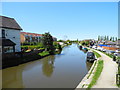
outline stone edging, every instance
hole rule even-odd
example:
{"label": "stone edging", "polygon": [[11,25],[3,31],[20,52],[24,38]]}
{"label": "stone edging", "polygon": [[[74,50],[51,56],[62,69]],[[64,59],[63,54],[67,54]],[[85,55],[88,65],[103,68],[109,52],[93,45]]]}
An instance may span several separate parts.
{"label": "stone edging", "polygon": [[[82,79],[82,81],[78,84],[78,86],[76,87],[76,90],[77,88],[87,88],[91,81],[92,81],[92,77],[93,77],[95,71],[95,72],[98,64],[99,57],[96,61],[95,60],[91,68],[90,68],[89,72],[86,74],[86,76]],[[96,62],[96,64],[95,67],[94,67],[95,62]],[[91,71],[93,69],[92,74]],[[89,76],[90,73],[91,73],[91,75]],[[88,78],[88,76],[90,77]],[[94,68],[94,69],[93,69]]]}

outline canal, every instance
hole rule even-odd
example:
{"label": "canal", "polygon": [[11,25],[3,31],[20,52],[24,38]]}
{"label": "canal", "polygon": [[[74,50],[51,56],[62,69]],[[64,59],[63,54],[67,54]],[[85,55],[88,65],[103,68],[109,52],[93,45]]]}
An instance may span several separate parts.
{"label": "canal", "polygon": [[34,61],[30,62],[17,66],[5,69],[2,70],[2,75],[3,83],[2,81],[3,88],[75,88],[87,73],[90,68],[92,64],[87,62],[86,61],[86,54],[77,47],[77,44],[73,44],[71,45],[63,48],[61,54],[57,55],[52,55],[39,60]]}

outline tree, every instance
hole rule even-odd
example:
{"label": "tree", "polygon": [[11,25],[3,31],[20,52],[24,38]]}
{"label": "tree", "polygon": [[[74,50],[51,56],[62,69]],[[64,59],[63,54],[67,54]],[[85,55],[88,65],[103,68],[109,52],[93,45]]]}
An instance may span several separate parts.
{"label": "tree", "polygon": [[43,33],[43,37],[42,40],[43,44],[47,51],[49,51],[50,54],[54,54],[55,49],[53,43],[53,39],[50,33],[49,32],[44,34]]}

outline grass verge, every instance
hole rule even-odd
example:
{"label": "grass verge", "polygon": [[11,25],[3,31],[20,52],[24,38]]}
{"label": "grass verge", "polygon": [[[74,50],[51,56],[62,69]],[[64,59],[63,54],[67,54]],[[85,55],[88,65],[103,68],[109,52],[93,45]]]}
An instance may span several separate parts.
{"label": "grass verge", "polygon": [[95,51],[92,52],[96,55],[97,58],[101,57],[101,55]]}
{"label": "grass verge", "polygon": [[96,70],[96,72],[95,72],[91,82],[88,86],[88,90],[90,87],[91,89],[93,85],[95,85],[102,71],[103,67],[103,60],[99,60],[98,63]]}
{"label": "grass verge", "polygon": [[50,54],[49,53],[48,51],[44,51],[38,54],[41,56],[45,56]]}

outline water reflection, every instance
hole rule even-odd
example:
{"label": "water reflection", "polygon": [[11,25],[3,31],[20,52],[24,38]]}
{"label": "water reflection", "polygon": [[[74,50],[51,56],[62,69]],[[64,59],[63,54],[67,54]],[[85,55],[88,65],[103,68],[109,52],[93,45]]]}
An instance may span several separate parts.
{"label": "water reflection", "polygon": [[86,74],[90,68],[92,64],[87,62],[86,61],[86,55],[83,51],[79,50],[76,44],[73,44],[73,45],[66,47],[65,47],[61,53],[61,54],[56,55],[52,55],[39,60],[26,63],[18,66],[5,69],[2,70],[3,82],[3,88],[75,88],[77,85],[82,79]]}
{"label": "water reflection", "polygon": [[86,67],[88,71],[89,71],[93,63],[87,62],[86,60]]}
{"label": "water reflection", "polygon": [[52,75],[54,68],[54,66],[55,56],[53,55],[54,56],[46,57],[46,60],[42,60],[42,65],[43,63],[42,68],[43,74],[48,77],[50,77]]}
{"label": "water reflection", "polygon": [[22,76],[23,68],[21,67],[11,67],[13,68],[9,68],[2,70],[2,83],[3,81],[2,86],[4,88],[9,88],[13,87],[16,88],[20,87],[24,87],[23,84]]}

